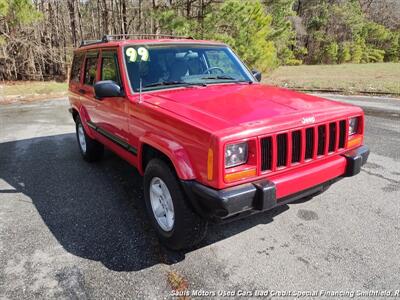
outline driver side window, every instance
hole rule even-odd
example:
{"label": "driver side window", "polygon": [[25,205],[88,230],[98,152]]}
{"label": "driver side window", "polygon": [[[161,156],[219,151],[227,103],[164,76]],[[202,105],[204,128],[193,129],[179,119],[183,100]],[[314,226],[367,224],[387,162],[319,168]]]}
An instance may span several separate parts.
{"label": "driver side window", "polygon": [[102,53],[101,66],[101,80],[111,80],[115,82],[119,85],[121,85],[121,84],[118,65],[117,54],[115,51],[108,51]]}

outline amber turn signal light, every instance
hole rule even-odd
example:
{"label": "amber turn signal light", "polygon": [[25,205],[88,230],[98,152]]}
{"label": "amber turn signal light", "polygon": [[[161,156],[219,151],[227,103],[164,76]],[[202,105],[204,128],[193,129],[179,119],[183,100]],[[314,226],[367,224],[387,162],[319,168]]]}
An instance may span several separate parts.
{"label": "amber turn signal light", "polygon": [[232,173],[225,174],[225,178],[224,176],[226,182],[231,182],[240,180],[255,176],[256,176],[256,169],[247,169],[249,170],[245,170]]}
{"label": "amber turn signal light", "polygon": [[210,182],[213,178],[213,151],[210,147],[208,150],[207,168],[207,178]]}
{"label": "amber turn signal light", "polygon": [[347,148],[351,148],[355,146],[360,145],[362,141],[362,136],[358,136],[358,137],[353,138],[349,140],[348,140],[347,144]]}

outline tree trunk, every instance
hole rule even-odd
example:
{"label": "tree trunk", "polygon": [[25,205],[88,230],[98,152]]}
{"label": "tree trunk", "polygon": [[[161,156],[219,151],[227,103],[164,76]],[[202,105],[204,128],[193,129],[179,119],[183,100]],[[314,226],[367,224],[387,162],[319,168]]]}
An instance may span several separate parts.
{"label": "tree trunk", "polygon": [[127,32],[128,28],[127,23],[128,25],[127,18],[127,11],[126,0],[121,0],[122,4],[122,16],[123,24],[122,22],[123,26],[123,34],[129,33]]}
{"label": "tree trunk", "polygon": [[70,24],[71,30],[72,42],[75,47],[77,46],[77,39],[76,30],[75,11],[75,1],[73,0],[67,0],[68,9],[69,9]]}
{"label": "tree trunk", "polygon": [[75,1],[73,0],[67,0],[68,9],[69,9],[70,24],[71,30],[72,42],[75,47],[77,46],[77,39],[76,30],[75,11]]}

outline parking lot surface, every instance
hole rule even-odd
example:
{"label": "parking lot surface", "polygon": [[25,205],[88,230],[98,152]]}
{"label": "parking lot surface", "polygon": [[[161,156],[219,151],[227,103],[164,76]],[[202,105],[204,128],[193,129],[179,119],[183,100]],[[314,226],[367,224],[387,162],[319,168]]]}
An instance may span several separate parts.
{"label": "parking lot surface", "polygon": [[367,110],[365,143],[371,148],[369,161],[358,176],[341,180],[324,193],[310,200],[283,206],[276,209],[227,224],[210,226],[207,238],[198,248],[183,252],[171,252],[160,246],[146,218],[143,204],[142,179],[135,169],[109,151],[101,163],[89,164],[81,159],[75,137],[73,120],[67,111],[68,104],[66,99],[24,104],[0,105],[0,298],[21,299],[44,298],[154,298],[169,298],[172,288],[217,292],[266,290],[285,291],[339,291],[400,290],[400,116],[389,107],[400,105],[400,100],[384,101],[385,113],[379,113],[379,108]]}

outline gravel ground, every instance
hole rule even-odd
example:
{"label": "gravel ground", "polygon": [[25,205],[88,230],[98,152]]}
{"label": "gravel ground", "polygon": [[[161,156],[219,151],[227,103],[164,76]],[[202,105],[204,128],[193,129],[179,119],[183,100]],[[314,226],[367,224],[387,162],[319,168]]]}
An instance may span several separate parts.
{"label": "gravel ground", "polygon": [[[209,296],[219,291],[234,292],[237,298],[241,292],[269,291],[265,298],[281,298],[270,291],[311,291],[358,292],[400,290],[400,120],[397,113],[387,113],[393,106],[400,107],[398,100],[383,101],[382,108],[386,112],[380,115],[378,107],[368,111],[366,143],[372,149],[369,161],[358,176],[340,181],[323,194],[305,202],[288,205],[224,225],[212,225],[205,241],[198,248],[185,252],[171,252],[160,246],[144,214],[142,180],[135,169],[108,151],[104,160],[96,164],[88,164],[81,159],[76,142],[73,123],[67,109],[67,99],[22,104],[0,105],[0,298],[13,299],[54,298],[82,299],[89,298],[170,298],[172,288],[195,290]],[[340,298],[336,293],[331,299]]]}

